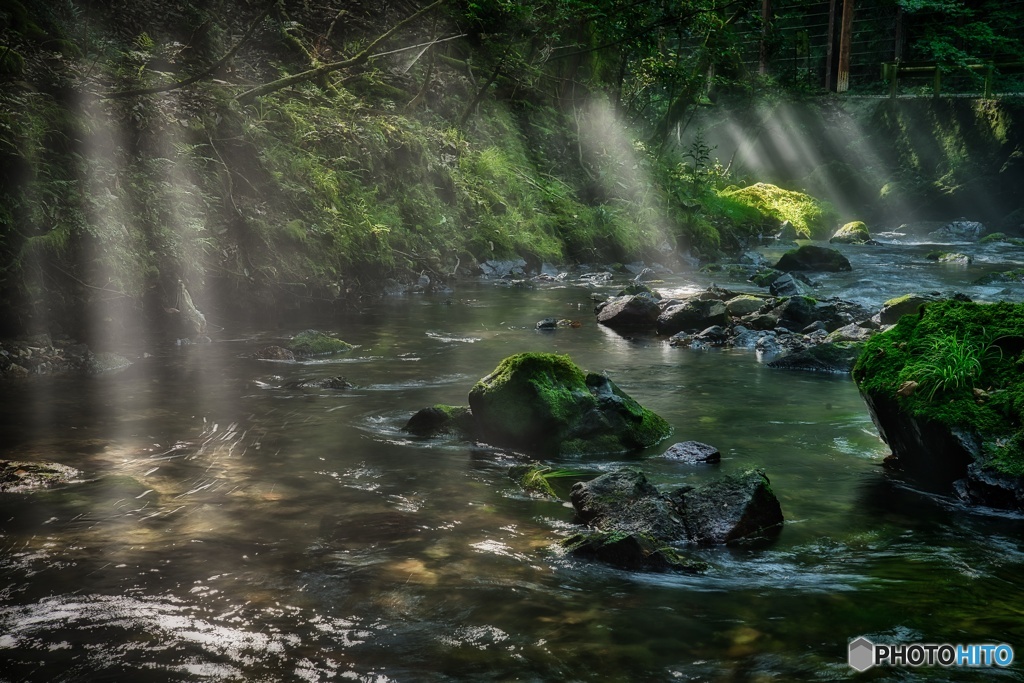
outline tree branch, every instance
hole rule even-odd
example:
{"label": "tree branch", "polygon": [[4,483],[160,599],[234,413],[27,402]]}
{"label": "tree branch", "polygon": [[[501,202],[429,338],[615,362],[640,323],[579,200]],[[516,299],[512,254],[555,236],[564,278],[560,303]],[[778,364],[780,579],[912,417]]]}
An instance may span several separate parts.
{"label": "tree branch", "polygon": [[183,80],[161,86],[113,92],[104,95],[102,99],[111,99],[156,94],[186,87],[209,77],[214,74],[217,70],[231,59],[251,36],[260,23],[269,15],[276,3],[272,2],[256,20],[252,22],[238,42],[216,62],[200,73]]}
{"label": "tree branch", "polygon": [[446,0],[436,0],[396,24],[390,29],[375,39],[365,48],[355,55],[347,59],[325,64],[318,67],[269,82],[246,91],[236,96],[236,100],[241,103],[246,103],[258,97],[293,85],[318,78],[335,71],[359,65],[379,56],[372,53],[373,49],[389,38],[402,27],[422,15],[442,4]]}

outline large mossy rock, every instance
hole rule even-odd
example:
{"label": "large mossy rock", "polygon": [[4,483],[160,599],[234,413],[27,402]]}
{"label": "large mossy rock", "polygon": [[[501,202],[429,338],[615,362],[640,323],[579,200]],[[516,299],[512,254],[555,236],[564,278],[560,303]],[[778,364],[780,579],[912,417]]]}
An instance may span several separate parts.
{"label": "large mossy rock", "polygon": [[851,244],[863,244],[867,242],[871,239],[870,233],[865,223],[861,221],[854,221],[845,224],[835,232],[829,241],[830,243]]}
{"label": "large mossy rock", "polygon": [[543,353],[522,353],[504,359],[493,372],[480,380],[469,393],[469,404],[482,439],[537,454],[570,455],[627,452],[655,445],[670,434],[671,429],[664,419],[639,404],[604,375],[584,372],[566,356]]}
{"label": "large mossy rock", "polygon": [[940,300],[938,297],[926,294],[917,294],[912,293],[893,298],[884,302],[879,314],[881,324],[886,325],[896,324],[904,315],[918,314],[923,306]]}
{"label": "large mossy rock", "polygon": [[937,491],[955,491],[968,501],[998,506],[1024,498],[1024,304],[999,303],[987,304],[951,300],[930,303],[916,315],[904,315],[892,328],[869,339],[852,373],[880,433],[898,459],[899,466],[912,478]]}
{"label": "large mossy rock", "polygon": [[799,236],[814,239],[824,239],[830,235],[832,227],[837,221],[837,212],[828,202],[821,201],[804,193],[787,190],[768,183],[758,183],[747,187],[721,193],[726,197],[755,209],[782,222],[787,221],[792,224]]}
{"label": "large mossy rock", "polygon": [[837,272],[851,271],[852,267],[848,259],[841,253],[834,249],[813,245],[803,245],[796,249],[785,252],[774,268],[785,272],[798,271]]}

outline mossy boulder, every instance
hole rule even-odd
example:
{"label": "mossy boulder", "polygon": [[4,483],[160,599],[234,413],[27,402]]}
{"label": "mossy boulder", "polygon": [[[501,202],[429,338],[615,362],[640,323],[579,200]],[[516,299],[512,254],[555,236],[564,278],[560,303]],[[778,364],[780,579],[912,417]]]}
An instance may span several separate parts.
{"label": "mossy boulder", "polygon": [[853,244],[863,244],[867,242],[871,239],[870,233],[865,223],[861,221],[854,221],[845,224],[835,232],[829,241],[830,243]]}
{"label": "mossy boulder", "polygon": [[660,335],[671,335],[685,331],[690,332],[702,330],[715,325],[729,325],[729,315],[725,303],[715,299],[700,299],[695,297],[679,304],[667,307],[656,319],[657,330]]}
{"label": "mossy boulder", "polygon": [[294,354],[304,356],[316,356],[336,354],[350,350],[355,347],[349,343],[316,330],[306,330],[294,336],[288,347]]}
{"label": "mossy boulder", "polygon": [[970,265],[973,261],[973,257],[959,252],[951,252],[933,251],[926,254],[925,259],[933,261],[957,265]]}
{"label": "mossy boulder", "polygon": [[910,293],[890,299],[884,302],[879,314],[881,324],[886,325],[896,324],[904,315],[918,314],[925,305],[940,300],[934,295]]}
{"label": "mossy boulder", "polygon": [[725,308],[730,316],[742,316],[759,311],[765,304],[765,299],[750,295],[742,294],[734,297],[725,302]]}
{"label": "mossy boulder", "polygon": [[[929,303],[918,315],[903,316],[893,328],[868,339],[852,373],[880,432],[908,474],[942,491],[959,490],[969,500],[995,505],[1019,499],[1024,508],[1024,344],[1024,305],[1005,302],[986,304],[952,300]],[[985,487],[977,483],[984,478],[1002,482],[1003,494],[984,496]]]}
{"label": "mossy boulder", "polygon": [[832,205],[804,193],[787,190],[768,183],[758,183],[747,187],[724,193],[728,197],[751,207],[782,222],[789,221],[796,230],[799,236],[814,239],[823,239],[829,236],[838,216]]}
{"label": "mossy boulder", "polygon": [[653,446],[668,436],[672,430],[664,419],[639,404],[604,375],[584,372],[567,356],[544,353],[522,353],[504,359],[493,372],[480,380],[469,393],[469,403],[481,437],[493,443],[518,448],[530,453],[565,455],[627,452]]}
{"label": "mossy boulder", "polygon": [[851,271],[852,267],[848,259],[837,250],[815,245],[803,245],[796,249],[785,252],[774,268],[785,272],[798,271],[838,272]]}

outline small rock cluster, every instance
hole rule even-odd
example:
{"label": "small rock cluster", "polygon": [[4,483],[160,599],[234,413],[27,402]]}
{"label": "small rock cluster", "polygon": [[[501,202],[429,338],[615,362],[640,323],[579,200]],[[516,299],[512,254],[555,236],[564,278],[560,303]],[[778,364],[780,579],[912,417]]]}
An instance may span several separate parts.
{"label": "small rock cluster", "polygon": [[0,340],[0,379],[28,378],[32,376],[70,374],[98,374],[128,367],[132,363],[127,358],[111,353],[93,353],[86,345],[67,338],[52,339],[47,333],[11,340]]}

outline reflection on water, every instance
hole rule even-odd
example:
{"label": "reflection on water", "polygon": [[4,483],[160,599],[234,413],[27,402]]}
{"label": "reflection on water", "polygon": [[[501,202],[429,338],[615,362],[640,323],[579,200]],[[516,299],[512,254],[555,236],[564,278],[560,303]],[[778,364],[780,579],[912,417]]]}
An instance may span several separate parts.
{"label": "reflection on water", "polygon": [[[895,481],[878,466],[886,452],[850,379],[767,370],[750,351],[695,351],[671,348],[655,335],[623,336],[594,324],[589,312],[593,288],[566,286],[528,291],[465,284],[451,301],[424,297],[385,301],[360,314],[316,323],[360,346],[348,355],[305,363],[274,363],[248,358],[253,349],[282,340],[262,332],[226,330],[233,340],[200,347],[160,348],[121,375],[14,386],[2,398],[3,457],[54,459],[82,470],[88,480],[62,489],[0,498],[0,656],[4,680],[448,681],[677,680],[733,681],[846,679],[845,643],[856,635],[934,642],[1006,642],[1024,648],[1022,519],[968,511]],[[434,403],[464,404],[471,384],[510,354],[528,349],[566,353],[587,370],[606,371],[628,392],[670,420],[675,438],[716,444],[724,456],[720,466],[690,467],[659,457],[662,450],[553,464],[603,471],[638,462],[659,486],[697,483],[749,466],[765,467],[788,520],[779,542],[767,549],[704,549],[695,553],[714,567],[707,576],[633,574],[573,560],[557,550],[557,542],[574,529],[571,507],[525,494],[506,475],[518,455],[483,445],[413,438],[400,430],[413,411]],[[346,376],[350,389],[288,389],[294,381]],[[533,325],[546,316],[582,319],[583,326],[539,333]],[[990,672],[929,670],[928,680],[980,680]],[[907,680],[907,672],[887,669],[872,680]],[[889,276],[884,297],[908,289]],[[681,291],[696,285],[682,280],[666,284]],[[1023,680],[1019,666],[1005,676]]]}

